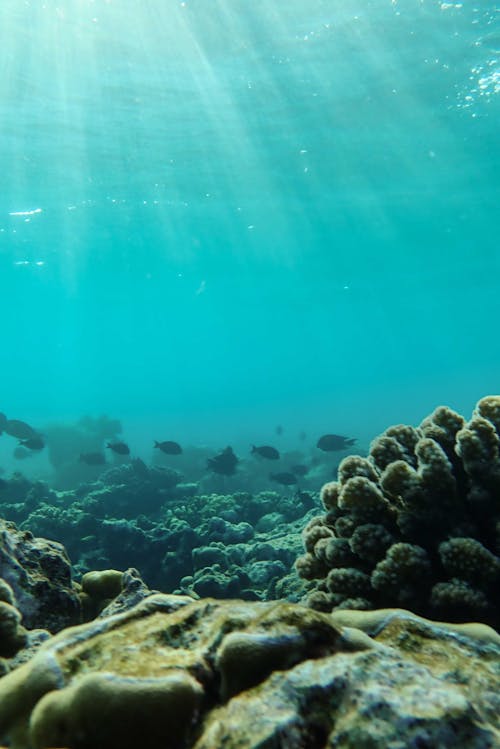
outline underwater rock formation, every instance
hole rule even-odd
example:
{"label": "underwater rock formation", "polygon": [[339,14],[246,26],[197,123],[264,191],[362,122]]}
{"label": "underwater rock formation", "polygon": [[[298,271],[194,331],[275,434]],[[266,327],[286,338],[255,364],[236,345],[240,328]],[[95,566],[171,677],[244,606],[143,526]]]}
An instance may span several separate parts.
{"label": "underwater rock formation", "polygon": [[277,597],[276,586],[280,585],[280,596],[296,595],[297,579],[291,581],[293,590],[287,591],[285,578],[301,549],[301,532],[312,507],[320,508],[319,496],[304,491],[290,497],[270,490],[253,495],[247,492],[235,492],[231,494],[198,494],[198,485],[180,482],[180,474],[168,468],[148,467],[140,460],[112,468],[104,473],[99,481],[81,485],[74,491],[55,492],[41,482],[31,483],[19,475],[7,480],[0,494],[0,515],[16,522],[20,529],[63,543],[73,564],[76,577],[97,569],[136,567],[149,586],[165,591],[207,596],[270,600]]}
{"label": "underwater rock formation", "polygon": [[297,573],[311,582],[307,603],[314,608],[325,611],[341,608],[368,609],[391,606],[403,606],[426,616],[456,621],[474,620],[500,627],[500,396],[488,396],[479,401],[469,422],[446,406],[438,407],[418,428],[402,425],[392,426],[372,442],[368,458],[348,456],[339,465],[337,481],[326,484],[320,493],[327,514],[312,518],[302,536],[306,552],[296,562]]}
{"label": "underwater rock formation", "polygon": [[44,644],[30,661],[0,680],[0,738],[13,749],[48,749],[56,746],[71,749],[221,749],[256,749],[269,746],[285,749],[321,746],[383,748],[399,746],[481,749],[498,745],[500,704],[497,688],[500,675],[500,636],[484,625],[441,625],[402,611],[320,613],[295,604],[199,600],[156,594],[130,610],[63,631]]}
{"label": "underwater rock formation", "polygon": [[[17,603],[12,589],[4,579],[0,578],[0,659],[8,659],[14,657],[27,643],[27,632],[21,624],[22,617],[17,607]],[[3,675],[7,670],[7,665],[2,663],[0,666],[0,675]]]}
{"label": "underwater rock formation", "polygon": [[80,599],[71,578],[71,566],[64,547],[59,543],[42,538],[35,538],[31,532],[18,530],[14,524],[0,519],[0,583],[5,584],[12,590],[13,600],[3,598],[9,605],[14,603],[22,616],[23,625],[29,629],[42,628],[55,632],[80,621]]}

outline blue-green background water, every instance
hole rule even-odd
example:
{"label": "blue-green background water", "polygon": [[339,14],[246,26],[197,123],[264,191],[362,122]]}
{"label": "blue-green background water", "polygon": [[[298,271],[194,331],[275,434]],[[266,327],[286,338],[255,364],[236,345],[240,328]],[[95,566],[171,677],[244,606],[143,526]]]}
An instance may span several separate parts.
{"label": "blue-green background water", "polygon": [[[394,421],[416,423],[442,402],[468,415],[479,397],[499,391],[500,6],[493,2],[440,3],[429,0],[251,0],[76,0],[69,2],[3,0],[1,8],[0,263],[2,411],[38,426],[104,412],[121,420],[133,451],[148,458],[152,439],[172,439],[220,447],[272,441],[277,423],[285,428],[281,440],[294,447],[302,429],[312,442],[325,430],[368,440]],[[0,451],[4,463],[13,444],[3,439]]]}

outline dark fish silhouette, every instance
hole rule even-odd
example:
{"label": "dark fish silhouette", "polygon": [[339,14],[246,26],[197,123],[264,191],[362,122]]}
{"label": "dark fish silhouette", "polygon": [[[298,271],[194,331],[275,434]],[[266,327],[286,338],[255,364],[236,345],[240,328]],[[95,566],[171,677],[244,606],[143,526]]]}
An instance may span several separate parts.
{"label": "dark fish silhouette", "polygon": [[277,473],[269,474],[269,478],[274,481],[283,485],[292,485],[297,483],[297,478],[293,473],[289,472],[281,472]]}
{"label": "dark fish silhouette", "polygon": [[277,425],[275,429],[275,434],[279,436],[283,434],[283,428],[281,425]]}
{"label": "dark fish silhouette", "polygon": [[7,421],[6,415],[5,414],[0,412],[0,436],[3,432]]}
{"label": "dark fish silhouette", "polygon": [[27,440],[37,436],[37,435],[34,429],[26,423],[22,421],[14,419],[9,419],[4,422],[3,429],[7,434],[20,440]]}
{"label": "dark fish silhouette", "polygon": [[107,443],[106,447],[110,449],[117,454],[122,455],[130,455],[130,449],[126,443],[122,442],[117,442],[115,443]]}
{"label": "dark fish silhouette", "polygon": [[223,475],[232,475],[235,473],[237,464],[239,462],[231,447],[228,446],[213,458],[208,459],[207,464],[208,469],[215,473]]}
{"label": "dark fish silhouette", "polygon": [[42,450],[45,446],[43,439],[37,435],[28,439],[20,440],[19,443],[23,447],[33,451],[37,451]]}
{"label": "dark fish silhouette", "polygon": [[170,455],[177,455],[182,453],[182,448],[177,442],[173,441],[165,441],[159,442],[155,441],[154,448],[158,448],[160,450],[164,453]]}
{"label": "dark fish silhouette", "polygon": [[328,434],[322,436],[318,441],[316,446],[320,449],[327,452],[344,450],[353,445],[356,441],[356,439],[350,438],[344,436],[332,434]]}
{"label": "dark fish silhouette", "polygon": [[80,461],[93,466],[106,464],[106,459],[104,453],[98,452],[90,452],[88,453],[84,453],[80,454]]}
{"label": "dark fish silhouette", "polygon": [[276,460],[280,458],[280,454],[278,450],[271,446],[266,445],[257,447],[253,445],[251,450],[251,454],[257,454],[262,457],[271,460]]}
{"label": "dark fish silhouette", "polygon": [[299,440],[304,441],[306,440],[307,436],[306,432],[302,430],[299,434]]}
{"label": "dark fish silhouette", "polygon": [[291,472],[295,474],[297,476],[302,476],[306,475],[309,471],[310,469],[307,465],[301,464],[296,464],[291,467]]}

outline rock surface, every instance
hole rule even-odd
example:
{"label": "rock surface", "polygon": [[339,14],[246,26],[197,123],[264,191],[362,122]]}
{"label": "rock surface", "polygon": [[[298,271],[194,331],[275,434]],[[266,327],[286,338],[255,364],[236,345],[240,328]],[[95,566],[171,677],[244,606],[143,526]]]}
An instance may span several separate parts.
{"label": "rock surface", "polygon": [[10,587],[15,598],[16,606],[22,616],[23,625],[28,629],[45,628],[52,632],[56,632],[80,620],[80,599],[71,577],[71,566],[65,550],[62,544],[42,538],[35,538],[31,532],[18,530],[14,524],[0,519],[0,579],[5,581]]}
{"label": "rock surface", "polygon": [[295,604],[205,600],[157,594],[149,597],[130,610],[63,631],[44,644],[32,659],[0,680],[0,737],[13,749],[48,749],[55,746],[71,749],[158,749],[240,749],[336,747],[340,749],[473,748],[500,747],[500,635],[485,625],[444,625],[423,619],[402,610],[322,613]]}

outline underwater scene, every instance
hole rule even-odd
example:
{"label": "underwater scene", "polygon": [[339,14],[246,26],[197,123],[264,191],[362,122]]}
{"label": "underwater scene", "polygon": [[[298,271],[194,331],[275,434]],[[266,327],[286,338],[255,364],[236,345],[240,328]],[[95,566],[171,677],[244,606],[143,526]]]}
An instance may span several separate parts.
{"label": "underwater scene", "polygon": [[2,316],[0,427],[0,749],[327,749],[480,749],[500,746],[500,208],[500,5],[491,1],[360,0],[3,0],[0,91],[0,301]]}

